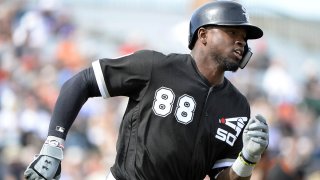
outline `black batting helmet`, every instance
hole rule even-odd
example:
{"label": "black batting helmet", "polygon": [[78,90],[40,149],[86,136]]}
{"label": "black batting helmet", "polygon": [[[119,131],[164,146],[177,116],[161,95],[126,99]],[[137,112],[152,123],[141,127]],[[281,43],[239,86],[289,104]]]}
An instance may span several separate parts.
{"label": "black batting helmet", "polygon": [[234,26],[240,26],[246,29],[247,33],[247,39],[257,39],[263,37],[263,32],[260,28],[253,25],[249,23],[249,17],[244,7],[240,4],[236,2],[232,1],[217,1],[208,3],[198,8],[193,14],[190,21],[189,28],[189,42],[188,46],[190,50],[193,49],[197,36],[196,31],[201,27],[209,25]]}

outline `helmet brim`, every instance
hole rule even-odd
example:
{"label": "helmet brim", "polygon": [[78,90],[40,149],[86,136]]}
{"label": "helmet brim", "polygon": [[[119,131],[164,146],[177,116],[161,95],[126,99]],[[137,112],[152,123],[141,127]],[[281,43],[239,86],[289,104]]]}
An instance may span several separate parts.
{"label": "helmet brim", "polygon": [[259,27],[251,25],[244,25],[242,26],[246,29],[247,33],[247,39],[258,39],[262,37],[263,36],[263,32]]}
{"label": "helmet brim", "polygon": [[[262,37],[263,35],[263,30],[258,27],[247,23],[245,24],[226,24],[222,23],[220,24],[216,24],[218,25],[212,24],[206,24],[199,27],[208,26],[219,26],[236,27],[240,27],[245,29],[246,31],[246,39],[258,39]],[[194,43],[195,45],[196,37],[198,36],[194,36],[190,37],[189,35],[189,43],[188,47],[189,49],[193,49]],[[197,30],[194,32],[197,32],[198,28]]]}

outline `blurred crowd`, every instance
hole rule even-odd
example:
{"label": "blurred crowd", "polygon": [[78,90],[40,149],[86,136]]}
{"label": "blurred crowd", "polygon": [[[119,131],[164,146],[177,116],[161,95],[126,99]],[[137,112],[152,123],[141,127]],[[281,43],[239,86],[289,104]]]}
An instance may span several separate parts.
{"label": "blurred crowd", "polygon": [[[31,2],[18,0],[0,0],[0,180],[18,180],[23,179],[23,172],[34,156],[40,149],[46,137],[52,111],[62,84],[73,75],[89,65],[98,57],[93,53],[87,53],[79,47],[79,36],[86,36],[85,31],[80,33],[71,13],[63,8],[53,0]],[[263,39],[252,44],[255,53],[253,58],[244,70],[240,70],[236,73],[228,73],[227,77],[247,96],[252,108],[252,114],[260,113],[266,117],[270,127],[270,142],[268,149],[255,169],[252,179],[256,180],[307,179],[313,180],[320,179],[320,86],[319,69],[309,61],[301,64],[301,69],[297,70],[303,78],[295,79],[287,70],[287,61],[269,52],[267,40]],[[110,99],[95,98],[89,99],[80,112],[68,135],[65,147],[65,155],[62,165],[62,180],[91,180],[104,179],[115,157],[115,147],[117,136],[117,132],[127,100],[124,96]],[[119,55],[129,53],[142,48],[148,48],[147,44],[130,44],[124,39],[122,43],[117,42]]]}

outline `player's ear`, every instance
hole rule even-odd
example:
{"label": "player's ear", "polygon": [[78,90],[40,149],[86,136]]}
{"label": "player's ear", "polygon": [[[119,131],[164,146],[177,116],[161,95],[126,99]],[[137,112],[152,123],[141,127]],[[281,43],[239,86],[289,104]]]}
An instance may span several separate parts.
{"label": "player's ear", "polygon": [[203,44],[206,45],[207,41],[207,31],[209,31],[205,28],[204,27],[200,27],[197,32],[198,40],[199,41]]}

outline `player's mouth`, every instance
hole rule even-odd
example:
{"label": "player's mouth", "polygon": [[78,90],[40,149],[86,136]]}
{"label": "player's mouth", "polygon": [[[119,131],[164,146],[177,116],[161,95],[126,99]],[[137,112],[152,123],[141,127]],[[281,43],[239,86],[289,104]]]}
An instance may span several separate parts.
{"label": "player's mouth", "polygon": [[234,50],[233,53],[238,60],[241,60],[242,59],[243,51],[242,49],[238,48]]}

